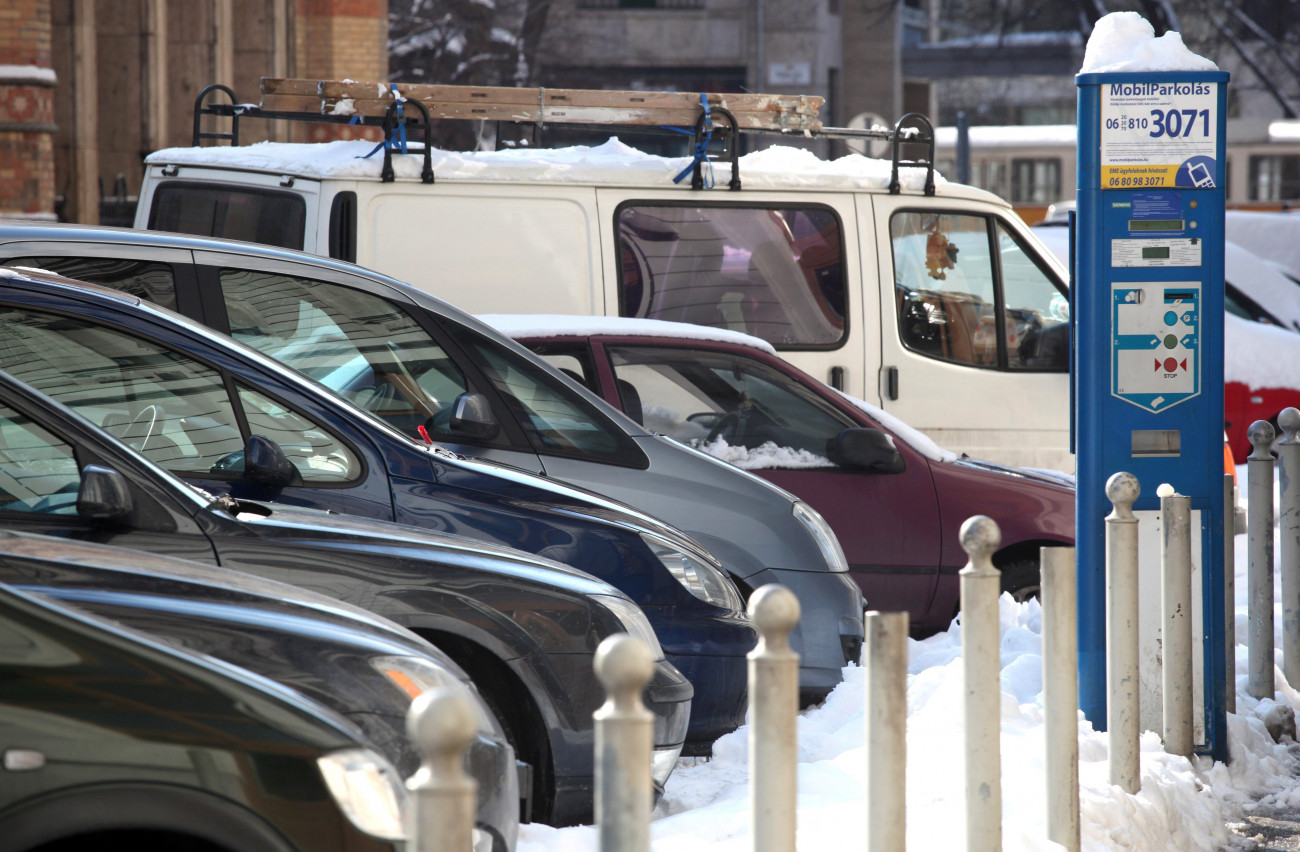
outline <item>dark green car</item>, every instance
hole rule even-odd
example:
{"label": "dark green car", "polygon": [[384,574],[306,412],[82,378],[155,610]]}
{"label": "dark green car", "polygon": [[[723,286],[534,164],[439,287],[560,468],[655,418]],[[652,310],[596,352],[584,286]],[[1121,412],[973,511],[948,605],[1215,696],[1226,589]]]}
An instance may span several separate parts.
{"label": "dark green car", "polygon": [[168,646],[82,611],[0,586],[0,845],[9,852],[68,852],[75,849],[127,848],[140,852],[183,849],[192,852],[376,852],[400,846],[404,794],[392,769],[349,722],[295,692],[239,668]]}

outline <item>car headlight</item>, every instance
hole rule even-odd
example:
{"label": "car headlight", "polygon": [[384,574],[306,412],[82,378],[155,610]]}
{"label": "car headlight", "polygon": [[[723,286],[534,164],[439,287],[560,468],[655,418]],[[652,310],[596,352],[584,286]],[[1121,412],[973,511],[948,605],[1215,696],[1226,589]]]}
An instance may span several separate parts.
{"label": "car headlight", "polygon": [[638,606],[628,599],[605,595],[591,595],[614,614],[627,634],[642,641],[650,648],[655,660],[663,660],[664,654],[658,638],[644,613]]}
{"label": "car headlight", "polygon": [[683,746],[679,744],[674,746],[654,748],[652,756],[652,777],[656,784],[663,787],[675,769],[681,753]]}
{"label": "car headlight", "polygon": [[329,791],[339,808],[355,827],[368,835],[385,840],[404,841],[404,812],[407,804],[406,791],[398,779],[398,773],[384,758],[368,749],[357,748],[337,751],[318,758],[317,763]]}
{"label": "car headlight", "polygon": [[[462,682],[450,671],[428,660],[411,656],[382,656],[370,658],[371,665],[412,700],[424,692],[436,688],[472,688]],[[474,700],[480,733],[499,738],[501,734],[499,727],[491,717],[484,703],[475,695]]]}
{"label": "car headlight", "polygon": [[829,571],[836,573],[848,573],[849,567],[845,555],[833,531],[821,515],[808,504],[796,500],[793,504],[793,515],[808,531],[818,546]]}
{"label": "car headlight", "polygon": [[737,590],[727,576],[704,556],[690,554],[665,539],[643,532],[642,537],[654,554],[673,576],[695,597],[710,604],[728,609],[743,611],[744,604]]}

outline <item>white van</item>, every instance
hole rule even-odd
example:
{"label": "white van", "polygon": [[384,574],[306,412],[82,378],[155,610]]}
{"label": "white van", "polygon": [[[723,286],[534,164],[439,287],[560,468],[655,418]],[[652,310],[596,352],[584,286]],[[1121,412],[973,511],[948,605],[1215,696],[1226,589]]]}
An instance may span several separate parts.
{"label": "white van", "polygon": [[[700,166],[707,189],[674,180],[690,171],[691,159],[649,156],[612,139],[597,147],[462,153],[439,151],[391,154],[392,180],[384,180],[386,154],[367,142],[200,147],[163,149],[148,156],[135,227],[250,240],[351,260],[416,285],[471,312],[589,314],[685,321],[741,331],[767,340],[802,369],[895,415],[953,451],[1014,465],[1074,471],[1069,448],[1069,310],[1066,272],[1006,202],[990,193],[945,181],[927,165],[900,167],[854,154],[828,163],[803,150],[779,146]],[[352,108],[338,96],[320,107],[326,113]]]}

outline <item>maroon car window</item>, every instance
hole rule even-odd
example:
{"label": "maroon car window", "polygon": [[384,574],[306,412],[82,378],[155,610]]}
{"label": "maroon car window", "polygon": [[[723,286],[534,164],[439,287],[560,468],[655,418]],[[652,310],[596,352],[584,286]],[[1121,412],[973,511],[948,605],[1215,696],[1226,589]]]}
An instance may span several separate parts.
{"label": "maroon car window", "polygon": [[845,429],[858,425],[789,375],[744,354],[658,346],[621,346],[608,348],[618,383],[633,390],[646,428],[659,432],[738,466],[749,469],[835,467],[827,457],[827,443]]}
{"label": "maroon car window", "polygon": [[675,206],[638,203],[622,206],[617,215],[620,256],[620,315],[679,321],[745,332],[785,348],[834,348],[845,337],[844,249],[839,219],[829,207],[747,207]]}

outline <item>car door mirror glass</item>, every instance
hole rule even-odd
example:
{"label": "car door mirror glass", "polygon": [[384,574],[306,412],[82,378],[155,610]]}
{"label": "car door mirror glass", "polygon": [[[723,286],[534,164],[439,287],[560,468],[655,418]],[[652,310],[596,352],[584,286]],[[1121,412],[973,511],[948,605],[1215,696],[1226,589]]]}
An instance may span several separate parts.
{"label": "car door mirror glass", "polygon": [[895,474],[905,471],[905,461],[894,445],[891,437],[880,430],[867,428],[850,428],[842,431],[828,442],[827,455],[837,466],[864,470],[869,472]]}
{"label": "car door mirror glass", "polygon": [[496,436],[500,430],[500,426],[492,412],[490,403],[482,394],[471,392],[459,394],[452,404],[428,420],[428,428],[433,436],[451,439],[490,440]]}
{"label": "car door mirror glass", "polygon": [[132,513],[134,506],[133,500],[125,477],[115,469],[96,464],[88,464],[81,470],[80,485],[76,500],[76,511],[80,518],[104,522],[124,520]]}
{"label": "car door mirror glass", "polygon": [[262,435],[251,435],[246,443],[244,457],[244,478],[255,483],[270,486],[302,485],[302,478],[299,472],[276,442]]}

